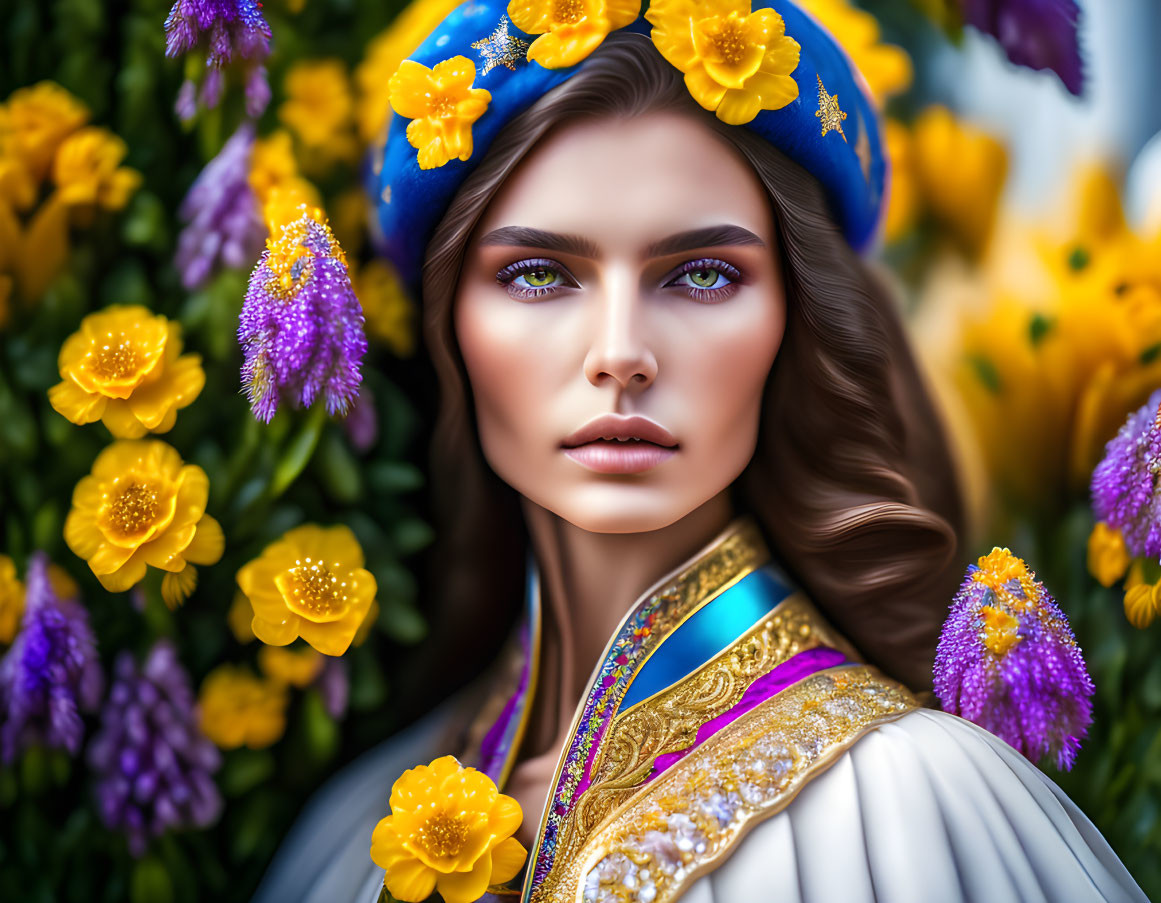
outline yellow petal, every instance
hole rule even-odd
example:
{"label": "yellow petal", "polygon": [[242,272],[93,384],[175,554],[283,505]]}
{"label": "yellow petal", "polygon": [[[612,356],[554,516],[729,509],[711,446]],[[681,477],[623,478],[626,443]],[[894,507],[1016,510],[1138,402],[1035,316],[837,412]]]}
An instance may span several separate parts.
{"label": "yellow petal", "polygon": [[747,80],[745,90],[751,91],[760,97],[760,103],[761,109],[771,110],[780,109],[794,100],[799,94],[797,82],[791,77],[786,75],[776,75],[760,71]]}
{"label": "yellow petal", "polygon": [[71,422],[79,425],[94,422],[100,419],[104,412],[108,399],[101,395],[84,392],[71,378],[67,378],[49,389],[48,396],[51,404],[55,410]]}
{"label": "yellow petal", "polygon": [[726,92],[726,88],[715,81],[708,75],[704,67],[699,65],[695,68],[685,73],[684,81],[692,97],[704,108],[711,111],[715,110]]}
{"label": "yellow petal", "polygon": [[37,211],[24,234],[19,253],[13,255],[16,280],[23,298],[27,301],[38,300],[67,263],[68,255],[68,210],[59,197],[59,192],[55,192]]}
{"label": "yellow petal", "polygon": [[431,108],[431,94],[433,86],[432,70],[412,60],[404,60],[389,81],[389,99],[392,109],[398,114],[409,119],[416,120],[428,115]]}
{"label": "yellow petal", "polygon": [[729,89],[725,93],[716,110],[717,117],[728,124],[733,125],[738,125],[750,122],[761,108],[760,97],[756,92],[744,90]]}
{"label": "yellow petal", "polygon": [[216,563],[221,557],[224,551],[224,535],[219,522],[211,516],[206,513],[198,523],[194,538],[184,551],[185,560],[198,564],[209,565]]}
{"label": "yellow petal", "polygon": [[391,867],[390,871],[385,872],[385,884],[393,897],[405,903],[421,903],[429,897],[435,888],[437,873],[415,858],[401,859]]}
{"label": "yellow petal", "polygon": [[134,556],[119,570],[109,574],[97,575],[99,581],[108,592],[121,592],[129,589],[137,583],[145,576],[146,568],[145,561],[139,556]]}
{"label": "yellow petal", "polygon": [[101,419],[114,437],[125,439],[135,439],[143,437],[148,430],[133,414],[128,401],[116,398],[109,399]]}
{"label": "yellow petal", "polygon": [[111,574],[124,566],[137,550],[135,546],[126,547],[107,542],[102,542],[94,554],[88,557],[88,563],[94,574],[99,576]]}
{"label": "yellow petal", "polygon": [[142,545],[140,550],[147,564],[168,571],[179,571],[187,565],[182,552],[193,541],[197,526],[190,524],[183,527],[172,526],[153,540]]}
{"label": "yellow petal", "polygon": [[195,567],[187,564],[180,572],[167,572],[162,579],[161,591],[163,600],[170,610],[174,610],[185,602],[196,588],[197,584],[197,571]]}
{"label": "yellow petal", "polygon": [[541,34],[548,30],[551,19],[551,5],[540,0],[511,0],[507,7],[508,16],[516,27],[527,34]]}
{"label": "yellow petal", "polygon": [[607,0],[604,5],[604,12],[611,30],[623,28],[636,20],[640,12],[640,3],[636,0]]}
{"label": "yellow petal", "polygon": [[439,874],[436,881],[437,888],[446,903],[474,903],[486,892],[492,870],[490,853],[485,852],[474,864],[470,871],[462,872],[452,872],[448,874]]}
{"label": "yellow petal", "polygon": [[[760,71],[773,75],[788,75],[796,69],[800,60],[801,47],[793,38],[782,38],[768,46],[760,67]],[[795,88],[795,97],[797,94],[797,88]]]}
{"label": "yellow petal", "polygon": [[95,554],[103,542],[103,537],[96,525],[92,512],[88,510],[79,510],[74,508],[66,518],[63,534],[67,545],[78,557],[87,560]]}
{"label": "yellow petal", "polygon": [[570,26],[544,34],[533,41],[527,52],[527,58],[547,68],[565,68],[577,64],[588,56],[602,43],[608,32],[591,24],[585,23],[580,26]]}
{"label": "yellow petal", "polygon": [[475,63],[469,58],[459,55],[436,64],[431,71],[434,78],[445,92],[453,96],[466,93],[474,80],[476,73]]}
{"label": "yellow petal", "polygon": [[288,618],[281,622],[274,621],[263,618],[256,614],[253,619],[251,625],[254,634],[261,642],[276,646],[283,646],[288,644],[298,637],[298,622],[302,620],[287,611]]}
{"label": "yellow petal", "polygon": [[508,837],[497,845],[492,851],[492,873],[489,880],[491,884],[503,884],[514,878],[520,871],[527,857],[527,851],[514,837]]}
{"label": "yellow petal", "polygon": [[1152,623],[1158,612],[1156,587],[1151,584],[1139,584],[1126,590],[1124,597],[1124,606],[1126,617],[1133,626],[1142,630],[1148,628]]}
{"label": "yellow petal", "polygon": [[180,482],[177,494],[173,522],[174,527],[197,523],[203,517],[208,498],[208,478],[204,470],[196,465],[185,465],[181,470],[178,478]]}
{"label": "yellow petal", "polygon": [[496,797],[491,809],[489,819],[489,828],[494,835],[504,837],[514,834],[522,822],[522,810],[519,803],[511,796],[501,794]]}

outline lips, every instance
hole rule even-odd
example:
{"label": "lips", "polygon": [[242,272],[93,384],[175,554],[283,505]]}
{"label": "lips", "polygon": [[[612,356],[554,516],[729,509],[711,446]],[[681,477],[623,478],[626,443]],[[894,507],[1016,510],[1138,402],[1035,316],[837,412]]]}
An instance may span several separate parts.
{"label": "lips", "polygon": [[653,421],[639,415],[628,416],[608,414],[593,419],[562,441],[562,448],[575,448],[591,442],[606,440],[625,442],[639,441],[648,443],[665,448],[675,449],[678,443],[671,433],[663,427]]}
{"label": "lips", "polygon": [[566,438],[561,444],[566,455],[584,467],[599,473],[622,474],[639,473],[652,468],[676,454],[678,442],[665,428],[646,418],[639,416],[601,415]]}

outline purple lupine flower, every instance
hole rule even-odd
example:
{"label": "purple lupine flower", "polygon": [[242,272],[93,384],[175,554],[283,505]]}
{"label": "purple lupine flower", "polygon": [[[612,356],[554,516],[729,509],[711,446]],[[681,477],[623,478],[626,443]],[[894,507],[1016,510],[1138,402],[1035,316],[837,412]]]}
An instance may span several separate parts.
{"label": "purple lupine flower", "polygon": [[53,591],[48,576],[48,561],[45,553],[36,553],[29,562],[26,580],[26,601],[20,632],[0,664],[0,716],[5,717],[0,729],[0,752],[5,762],[11,762],[24,749],[35,744],[65,749],[71,754],[77,754],[84,730],[80,712],[97,709],[104,683],[87,611],[75,600],[60,600]]}
{"label": "purple lupine flower", "polygon": [[1094,470],[1091,482],[1092,510],[1098,519],[1121,531],[1131,555],[1158,559],[1161,555],[1161,492],[1157,492],[1157,481],[1161,468],[1161,388],[1152,394],[1147,403],[1130,415],[1115,437],[1107,443],[1104,457]]}
{"label": "purple lupine flower", "polygon": [[996,39],[1013,63],[1035,69],[1049,69],[1056,72],[1069,92],[1079,96],[1083,90],[1084,74],[1078,38],[1079,10],[1075,0],[961,0],[964,21]]}
{"label": "purple lupine flower", "polygon": [[130,652],[122,652],[116,660],[113,685],[102,712],[100,729],[88,747],[88,762],[98,776],[96,791],[99,812],[106,827],[125,832],[132,855],[139,858],[145,853],[149,836],[159,836],[168,830],[208,826],[216,821],[222,809],[222,798],[211,776],[220,767],[220,753],[199,729],[190,681],[173,645],[163,638],[154,645],[140,668]]}
{"label": "purple lupine flower", "polygon": [[179,210],[179,216],[187,224],[179,236],[175,261],[186,290],[200,286],[211,274],[218,264],[230,268],[251,267],[261,253],[266,232],[256,196],[248,182],[255,131],[252,123],[244,122],[194,181]]}
{"label": "purple lupine flower", "polygon": [[344,255],[328,225],[305,212],[298,220],[283,227],[280,237],[267,241],[267,248],[251,276],[240,317],[238,337],[245,355],[241,378],[255,416],[266,423],[272,419],[281,398],[307,408],[322,394],[329,414],[345,414],[358,395],[361,378],[360,365],[367,348],[362,309],[354,293]]}
{"label": "purple lupine flower", "polygon": [[[237,63],[244,75],[247,112],[252,118],[260,115],[271,98],[263,62],[269,54],[271,33],[257,0],[176,0],[165,22],[166,55],[172,57],[195,51],[205,54],[206,71],[196,100],[203,106],[210,109],[220,102],[224,85],[223,68]],[[180,88],[176,110],[181,119],[191,119],[196,106],[193,102],[195,86],[188,78]]]}
{"label": "purple lupine flower", "polygon": [[1053,756],[1058,769],[1070,769],[1092,718],[1091,696],[1095,690],[1067,619],[1025,563],[1005,549],[996,548],[970,567],[952,605],[937,646],[933,686],[944,710],[979,724],[1034,761],[1045,755]]}

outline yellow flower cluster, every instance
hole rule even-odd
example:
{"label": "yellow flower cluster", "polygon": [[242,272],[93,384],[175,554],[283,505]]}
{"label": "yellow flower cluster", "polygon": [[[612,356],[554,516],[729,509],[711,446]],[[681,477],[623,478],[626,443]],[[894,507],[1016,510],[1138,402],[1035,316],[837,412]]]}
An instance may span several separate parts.
{"label": "yellow flower cluster", "polygon": [[610,32],[627,26],[637,18],[641,5],[635,0],[511,0],[506,10],[515,27],[528,34],[539,35],[528,48],[527,59],[548,68],[564,68],[574,65],[589,56],[603,41]]}
{"label": "yellow flower cluster", "polygon": [[814,17],[834,38],[844,50],[864,79],[875,103],[881,107],[889,97],[907,90],[913,79],[913,69],[910,58],[903,49],[894,45],[880,43],[879,23],[872,14],[852,6],[847,0],[799,0],[799,6]]}
{"label": "yellow flower cluster", "polygon": [[489,886],[505,883],[517,875],[528,854],[513,835],[522,822],[522,810],[516,799],[499,793],[491,779],[474,768],[465,768],[452,756],[445,756],[408,770],[392,786],[389,802],[392,813],[379,821],[373,832],[370,856],[385,872],[384,884],[393,897],[407,903],[420,903],[437,890],[446,903],[471,903],[483,896]]}
{"label": "yellow flower cluster", "polygon": [[976,256],[985,251],[992,235],[1007,174],[1008,160],[1006,146],[992,135],[958,119],[945,107],[931,106],[918,115],[910,130],[895,120],[887,120],[885,132],[886,150],[891,163],[892,180],[885,232],[888,241],[894,241],[908,232],[925,214],[971,256]]}
{"label": "yellow flower cluster", "polygon": [[101,420],[116,438],[139,438],[147,432],[166,432],[174,426],[178,410],[187,406],[198,397],[206,381],[199,354],[182,354],[181,325],[140,306],[112,306],[83,318],[80,329],[63,342],[58,361],[61,382],[48,391],[50,402],[57,411],[76,425]]}
{"label": "yellow flower cluster", "polygon": [[1161,234],[1141,235],[1126,226],[1115,181],[1100,167],[1083,170],[1074,178],[1075,196],[1042,226],[1011,219],[1002,221],[978,272],[969,275],[951,262],[936,268],[926,288],[915,328],[916,342],[957,429],[966,472],[972,476],[979,519],[1030,510],[1049,512],[1085,487],[1108,439],[1161,381]]}
{"label": "yellow flower cluster", "polygon": [[312,173],[324,173],[336,163],[354,163],[360,150],[354,129],[354,102],[344,62],[336,59],[301,60],[291,66],[284,79],[284,89],[288,99],[278,107],[278,119],[299,139],[304,167]]}
{"label": "yellow flower cluster", "polygon": [[301,216],[302,207],[315,211],[321,208],[321,198],[315,186],[300,175],[291,136],[287,131],[278,130],[266,138],[256,140],[253,148],[248,181],[255,195],[269,233],[273,236],[279,235],[283,226],[295,221]]}
{"label": "yellow flower cluster", "polygon": [[665,59],[685,74],[685,83],[695,101],[731,126],[751,122],[760,110],[777,110],[792,102],[799,94],[797,82],[790,76],[799,63],[800,48],[797,42],[786,35],[784,21],[776,11],[768,8],[751,11],[749,0],[709,0],[695,4],[687,0],[657,0],[649,5],[645,18],[651,23],[653,43]]}
{"label": "yellow flower cluster", "polygon": [[272,646],[286,646],[300,636],[315,649],[327,655],[340,656],[347,650],[371,608],[377,589],[375,578],[364,567],[363,551],[351,530],[343,525],[327,528],[313,525],[305,525],[289,531],[279,540],[267,546],[260,557],[243,566],[237,574],[238,585],[253,607],[252,631],[259,640]]}
{"label": "yellow flower cluster", "polygon": [[160,440],[118,440],[103,450],[94,461],[92,472],[76,485],[63,536],[74,553],[87,561],[91,570],[106,589],[112,592],[126,591],[144,577],[147,565],[175,574],[193,564],[210,565],[222,557],[224,538],[219,523],[205,512],[209,481],[200,466],[184,464],[175,449]]}
{"label": "yellow flower cluster", "polygon": [[285,731],[289,694],[285,684],[271,679],[260,679],[244,666],[224,664],[218,666],[206,676],[198,695],[199,723],[204,734],[221,749],[235,749],[243,746],[253,749],[265,748],[277,741]]}
{"label": "yellow flower cluster", "polygon": [[[87,224],[98,209],[120,210],[141,183],[140,173],[121,165],[127,150],[123,141],[104,128],[86,126],[90,113],[82,103],[57,84],[47,81],[14,91],[0,107],[0,328],[9,316],[9,299],[15,288],[27,302],[39,298],[67,262],[69,223]],[[41,203],[44,189],[55,187]]]}
{"label": "yellow flower cluster", "polygon": [[1103,522],[1098,522],[1089,536],[1087,551],[1088,570],[1103,586],[1110,587],[1127,574],[1124,584],[1124,608],[1126,617],[1133,626],[1139,629],[1147,629],[1161,612],[1161,564],[1145,559],[1131,559],[1124,538],[1120,531]]}

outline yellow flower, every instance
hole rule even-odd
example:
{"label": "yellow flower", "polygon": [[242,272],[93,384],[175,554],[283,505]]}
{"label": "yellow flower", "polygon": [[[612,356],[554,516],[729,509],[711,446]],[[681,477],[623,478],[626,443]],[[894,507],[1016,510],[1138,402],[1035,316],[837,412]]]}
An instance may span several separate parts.
{"label": "yellow flower", "polygon": [[128,151],[124,141],[104,128],[87,127],[70,135],[61,145],[54,160],[53,177],[62,201],[71,207],[102,208],[109,210],[121,210],[141,183],[141,175],[135,169],[119,166]]}
{"label": "yellow flower", "polygon": [[1126,617],[1133,626],[1142,630],[1148,628],[1161,611],[1161,581],[1147,582],[1144,575],[1144,562],[1138,558],[1131,567],[1125,584],[1124,607]]}
{"label": "yellow flower", "polygon": [[44,81],[35,85],[15,90],[0,108],[0,155],[14,157],[24,165],[38,184],[48,173],[57,150],[65,138],[82,126],[89,118],[89,110],[70,93],[54,82]]}
{"label": "yellow flower", "polygon": [[1130,557],[1121,531],[1103,522],[1098,522],[1090,534],[1087,546],[1087,563],[1089,572],[1105,587],[1110,587],[1124,575],[1130,561]]}
{"label": "yellow flower", "polygon": [[254,608],[252,627],[255,636],[264,643],[277,646],[287,645],[300,636],[317,651],[338,657],[346,651],[370,607],[377,589],[375,578],[364,567],[363,552],[351,530],[343,525],[325,528],[314,525],[305,525],[289,531],[279,540],[267,546],[260,557],[243,566],[237,574],[237,583]]}
{"label": "yellow flower", "polygon": [[851,6],[848,0],[800,0],[799,5],[823,26],[841,46],[865,80],[876,104],[881,107],[888,98],[906,90],[912,82],[913,70],[910,58],[903,49],[894,45],[879,43],[880,35],[879,23],[872,14]]}
{"label": "yellow flower", "polygon": [[1005,146],[990,134],[957,120],[947,108],[932,105],[916,119],[913,132],[912,157],[915,175],[927,208],[973,255],[982,252],[991,236],[1007,173],[1008,160]]}
{"label": "yellow flower", "polygon": [[264,204],[270,191],[274,188],[298,176],[298,168],[294,153],[291,135],[286,130],[279,130],[264,138],[256,139],[253,146],[248,181],[260,204]]}
{"label": "yellow flower", "polygon": [[354,79],[357,87],[356,118],[360,138],[367,144],[380,135],[390,117],[389,80],[404,59],[418,48],[451,11],[460,5],[460,0],[414,0],[392,20],[392,24],[368,44],[364,59],[355,70]]}
{"label": "yellow flower", "polygon": [[786,35],[783,18],[773,9],[761,9],[751,12],[748,0],[660,0],[650,5],[645,17],[653,26],[652,39],[662,56],[685,74],[685,83],[694,99],[704,108],[715,112],[719,119],[733,126],[750,122],[760,110],[780,109],[794,100],[799,92],[797,82],[790,76],[799,63],[800,48],[797,42]]}
{"label": "yellow flower", "polygon": [[302,60],[292,65],[283,81],[287,99],[278,109],[279,120],[296,134],[301,142],[308,170],[322,170],[337,162],[351,162],[358,156],[358,147],[353,130],[353,101],[344,62],[336,59]]}
{"label": "yellow flower", "polygon": [[241,644],[247,644],[254,641],[255,637],[252,629],[253,609],[246,595],[239,590],[235,594],[227,615],[227,623],[236,640]]}
{"label": "yellow flower", "polygon": [[308,646],[294,649],[272,646],[263,646],[258,653],[258,661],[261,671],[271,680],[280,684],[293,686],[302,689],[312,683],[323,667],[324,661],[321,653]]}
{"label": "yellow flower", "polygon": [[120,438],[139,438],[147,432],[166,432],[174,426],[178,410],[191,404],[203,389],[205,378],[199,354],[182,354],[181,325],[143,307],[114,305],[83,318],[80,329],[64,341],[57,361],[62,381],[49,390],[49,399],[54,409],[73,423],[84,424],[102,420],[113,435]]}
{"label": "yellow flower", "polygon": [[506,883],[518,873],[528,854],[513,836],[523,819],[519,803],[513,798],[499,793],[490,778],[474,768],[465,768],[451,755],[405,771],[392,787],[390,798],[391,814],[379,821],[373,832],[370,856],[385,872],[385,886],[398,900],[419,903],[437,890],[446,903],[470,903],[480,898],[490,885]]}
{"label": "yellow flower", "polygon": [[321,208],[321,198],[312,184],[304,179],[296,177],[273,187],[268,194],[262,208],[263,218],[271,238],[281,236],[283,227],[294,223],[305,214],[319,223],[326,223],[326,217]]}
{"label": "yellow flower", "polygon": [[911,230],[917,218],[920,200],[912,160],[910,134],[905,126],[897,120],[887,119],[884,128],[884,139],[886,154],[890,162],[890,189],[883,233],[887,242],[894,242]]}
{"label": "yellow flower", "polygon": [[389,84],[390,103],[395,112],[411,120],[406,131],[409,143],[418,150],[418,162],[421,169],[432,169],[443,165],[453,158],[468,161],[473,150],[471,126],[485,111],[491,99],[490,91],[471,87],[476,73],[475,64],[468,57],[456,56],[431,68],[406,59],[391,78]]}
{"label": "yellow flower", "polygon": [[37,194],[37,187],[31,174],[22,160],[13,156],[6,156],[0,150],[0,205],[6,205],[15,210],[25,211],[34,204]]}
{"label": "yellow flower", "polygon": [[0,555],[0,644],[11,644],[19,628],[24,608],[25,596],[24,584],[17,578],[15,563],[12,558],[6,555]]}
{"label": "yellow flower", "polygon": [[523,32],[541,36],[533,41],[527,52],[527,59],[538,63],[546,68],[566,68],[580,62],[593,52],[610,32],[631,24],[638,16],[640,5],[636,0],[511,0],[507,8],[508,14],[514,25]]}
{"label": "yellow flower", "polygon": [[244,746],[253,749],[268,747],[279,739],[285,731],[288,694],[286,687],[274,681],[260,679],[245,667],[223,663],[207,675],[198,694],[200,728],[210,740],[223,749],[232,749]]}
{"label": "yellow flower", "polygon": [[191,564],[187,564],[181,571],[172,572],[168,571],[163,576],[161,587],[162,598],[167,607],[172,611],[179,607],[195,591],[198,581],[197,568]]}
{"label": "yellow flower", "polygon": [[363,309],[365,321],[369,335],[385,344],[399,357],[408,357],[413,353],[415,346],[415,306],[406,293],[394,269],[386,262],[380,259],[374,259],[359,269],[353,278],[355,290]]}
{"label": "yellow flower", "polygon": [[208,477],[197,465],[184,465],[176,450],[160,440],[118,440],[107,447],[95,458],[91,474],[80,479],[73,493],[72,506],[64,526],[64,537],[71,550],[86,561],[105,589],[115,593],[128,589],[144,577],[147,564],[171,572],[181,571],[189,562],[208,565],[220,559],[224,545],[220,524],[204,512],[208,493]]}
{"label": "yellow flower", "polygon": [[380,612],[380,606],[376,598],[373,602],[353,638],[352,645],[358,647],[364,643],[378,619]]}

